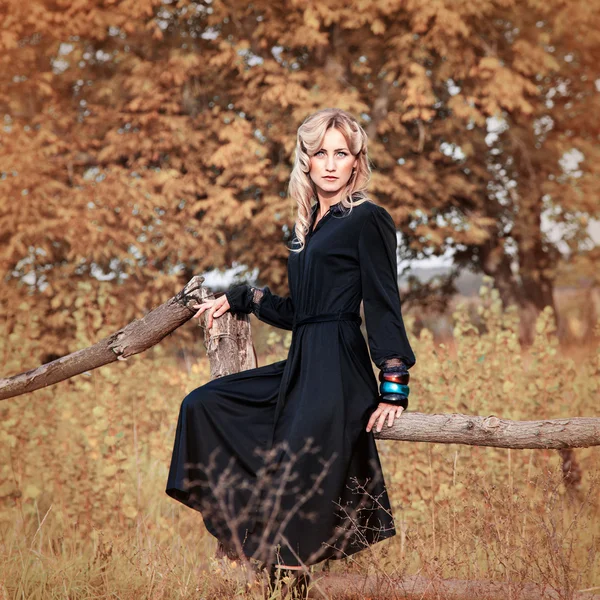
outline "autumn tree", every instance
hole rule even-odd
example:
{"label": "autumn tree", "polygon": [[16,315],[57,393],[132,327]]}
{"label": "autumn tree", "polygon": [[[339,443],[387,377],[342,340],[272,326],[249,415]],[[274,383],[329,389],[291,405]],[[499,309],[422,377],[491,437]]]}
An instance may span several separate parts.
{"label": "autumn tree", "polygon": [[[421,258],[454,249],[457,265],[493,275],[505,301],[540,307],[551,304],[559,253],[543,233],[542,213],[566,224],[573,253],[586,249],[585,222],[598,214],[596,165],[598,122],[595,57],[599,46],[597,2],[486,0],[479,2],[366,0],[357,4],[330,2],[152,1],[7,2],[2,6],[0,101],[5,122],[0,143],[2,194],[0,225],[3,312],[10,331],[42,338],[61,354],[89,342],[170,297],[192,274],[239,264],[257,270],[259,280],[282,294],[286,287],[286,241],[295,213],[286,192],[297,126],[312,111],[335,105],[356,114],[368,131],[374,172],[371,187],[374,198],[391,212],[402,235],[401,258]],[[565,154],[578,150],[583,158],[575,171],[564,166]]]}

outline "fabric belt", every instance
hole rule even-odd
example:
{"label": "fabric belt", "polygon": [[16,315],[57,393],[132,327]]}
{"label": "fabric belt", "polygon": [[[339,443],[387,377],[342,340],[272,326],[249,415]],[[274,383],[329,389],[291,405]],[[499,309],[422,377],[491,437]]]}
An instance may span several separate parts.
{"label": "fabric belt", "polygon": [[337,313],[324,313],[308,317],[294,323],[293,328],[294,330],[303,325],[314,323],[343,320],[350,321],[354,321],[361,324],[362,320],[359,313],[349,312],[339,312]]}

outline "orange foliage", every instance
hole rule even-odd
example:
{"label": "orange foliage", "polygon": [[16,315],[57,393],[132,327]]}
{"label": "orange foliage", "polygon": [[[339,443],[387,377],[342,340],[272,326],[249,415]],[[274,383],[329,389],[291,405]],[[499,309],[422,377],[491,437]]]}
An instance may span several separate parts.
{"label": "orange foliage", "polygon": [[[598,96],[594,85],[600,28],[595,3],[567,5],[560,1],[396,2],[385,0],[274,3],[264,0],[245,2],[82,1],[65,3],[9,0],[0,10],[4,26],[0,39],[0,108],[5,120],[0,145],[0,174],[3,192],[0,208],[1,272],[0,306],[10,334],[19,326],[35,327],[41,339],[58,354],[69,352],[124,324],[171,296],[195,273],[239,264],[258,269],[259,280],[285,293],[286,240],[295,214],[286,193],[297,126],[312,110],[335,105],[357,114],[369,133],[374,172],[371,189],[376,200],[387,207],[403,234],[402,257],[411,258],[455,248],[457,263],[495,277],[504,301],[531,301],[539,308],[550,303],[559,255],[541,229],[541,210],[548,208],[556,220],[569,223],[567,244],[584,251],[587,218],[598,215]],[[563,170],[558,159],[575,147],[585,154],[577,177]],[[487,125],[491,116],[498,119],[502,130],[490,137]]]}

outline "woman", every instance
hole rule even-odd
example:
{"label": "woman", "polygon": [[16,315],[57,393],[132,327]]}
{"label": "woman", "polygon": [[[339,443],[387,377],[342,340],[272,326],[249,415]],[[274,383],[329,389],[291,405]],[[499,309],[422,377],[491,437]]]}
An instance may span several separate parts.
{"label": "woman", "polygon": [[[284,297],[244,284],[230,288],[222,297],[199,304],[195,319],[207,311],[207,327],[226,312],[253,314],[260,320],[293,333],[288,359],[215,379],[191,392],[183,401],[180,411],[166,493],[203,513],[205,526],[232,553],[258,559],[263,564],[294,569],[327,559],[343,557],[396,534],[372,428],[391,426],[407,405],[409,369],[416,361],[405,331],[397,283],[396,228],[388,212],[368,199],[366,188],[370,176],[366,133],[353,117],[340,109],[326,109],[309,116],[298,129],[295,161],[288,190],[298,207],[288,262],[289,297]],[[359,306],[363,300],[370,356],[381,372],[379,389],[360,327]]]}

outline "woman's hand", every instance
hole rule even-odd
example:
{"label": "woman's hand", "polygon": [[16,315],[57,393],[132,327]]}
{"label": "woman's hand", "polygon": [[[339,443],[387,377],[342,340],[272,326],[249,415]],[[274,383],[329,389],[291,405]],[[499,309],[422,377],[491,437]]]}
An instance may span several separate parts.
{"label": "woman's hand", "polygon": [[372,414],[369,420],[366,430],[368,432],[371,430],[378,418],[379,420],[377,430],[375,431],[380,432],[387,417],[388,426],[392,426],[395,418],[400,416],[405,409],[401,406],[394,405],[383,402],[380,402],[378,406]]}
{"label": "woman's hand", "polygon": [[194,319],[199,318],[208,309],[207,320],[207,329],[211,330],[213,323],[213,318],[217,318],[221,316],[231,308],[225,294],[213,300],[207,300],[200,304],[196,304],[191,308],[196,308],[200,310],[192,317]]}

